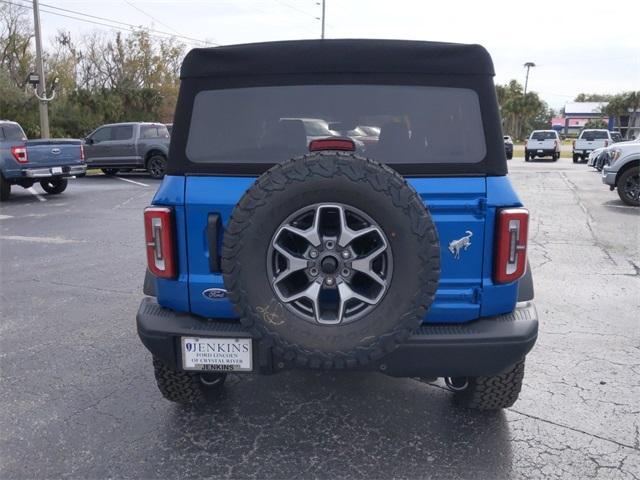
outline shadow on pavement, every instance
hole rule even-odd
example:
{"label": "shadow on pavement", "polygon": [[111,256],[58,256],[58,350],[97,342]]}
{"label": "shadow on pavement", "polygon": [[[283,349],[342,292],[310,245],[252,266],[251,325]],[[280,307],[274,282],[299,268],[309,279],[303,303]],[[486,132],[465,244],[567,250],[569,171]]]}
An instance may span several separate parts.
{"label": "shadow on pavement", "polygon": [[254,476],[260,478],[392,478],[457,477],[496,478],[509,477],[512,459],[509,430],[504,413],[480,413],[461,410],[453,406],[449,392],[411,379],[395,379],[376,374],[290,372],[270,377],[234,377],[217,403],[206,407],[190,408],[175,406],[157,440],[158,451],[169,455],[164,457],[162,474],[169,476],[185,474],[184,464],[190,465],[188,475],[239,478]]}

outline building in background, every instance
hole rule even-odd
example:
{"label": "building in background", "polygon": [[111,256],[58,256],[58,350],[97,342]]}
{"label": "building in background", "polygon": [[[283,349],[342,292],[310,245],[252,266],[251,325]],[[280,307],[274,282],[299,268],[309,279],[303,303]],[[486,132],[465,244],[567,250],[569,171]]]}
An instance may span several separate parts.
{"label": "building in background", "polygon": [[613,119],[602,113],[602,111],[608,104],[608,102],[570,102],[565,104],[564,113],[564,117],[557,117],[552,119],[552,128],[561,131],[566,136],[576,136],[585,126],[591,120],[595,121],[600,120],[605,123],[610,130],[614,128]]}

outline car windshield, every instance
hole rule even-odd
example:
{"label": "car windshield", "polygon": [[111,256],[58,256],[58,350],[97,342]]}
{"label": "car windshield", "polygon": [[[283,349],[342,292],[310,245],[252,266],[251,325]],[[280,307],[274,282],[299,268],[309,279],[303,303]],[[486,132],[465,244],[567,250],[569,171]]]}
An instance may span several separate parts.
{"label": "car windshield", "polygon": [[472,89],[414,86],[363,85],[301,85],[295,86],[257,87],[201,91],[195,98],[186,150],[187,157],[195,163],[277,163],[293,156],[308,152],[309,135],[331,136],[343,134],[329,129],[331,124],[338,123],[345,134],[356,133],[361,134],[357,127],[363,124],[372,129],[374,141],[366,145],[367,155],[386,163],[479,163],[486,155],[485,137],[478,96]]}
{"label": "car windshield", "polygon": [[540,141],[545,140],[553,139],[553,140],[557,139],[556,133],[554,132],[540,131],[538,132],[533,132],[531,136],[531,139]]}
{"label": "car windshield", "polygon": [[590,141],[604,139],[609,139],[608,135],[606,131],[583,131],[581,138]]}

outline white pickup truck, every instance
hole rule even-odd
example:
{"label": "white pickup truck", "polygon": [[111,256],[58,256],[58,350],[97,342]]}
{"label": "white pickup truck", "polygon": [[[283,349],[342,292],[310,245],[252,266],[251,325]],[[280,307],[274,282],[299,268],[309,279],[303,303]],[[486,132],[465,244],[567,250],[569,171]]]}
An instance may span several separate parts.
{"label": "white pickup truck", "polygon": [[613,134],[615,133],[605,129],[584,129],[581,133],[577,140],[573,141],[573,162],[576,163],[579,161],[586,161],[591,152],[596,149],[609,146],[616,141]]}
{"label": "white pickup truck", "polygon": [[557,131],[553,130],[536,130],[531,133],[529,138],[525,142],[525,161],[533,160],[536,157],[543,157],[547,156],[551,157],[553,161],[557,161],[560,157],[560,150],[561,140]]}

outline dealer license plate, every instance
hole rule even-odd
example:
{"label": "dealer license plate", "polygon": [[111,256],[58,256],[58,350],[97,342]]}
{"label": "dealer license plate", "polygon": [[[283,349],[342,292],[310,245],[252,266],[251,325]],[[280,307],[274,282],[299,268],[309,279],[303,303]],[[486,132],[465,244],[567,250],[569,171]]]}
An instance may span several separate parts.
{"label": "dealer license plate", "polygon": [[51,173],[54,174],[62,174],[63,172],[63,171],[62,167],[55,167],[51,168]]}
{"label": "dealer license plate", "polygon": [[211,371],[229,372],[232,371],[252,371],[252,340],[249,338],[214,338],[182,337],[182,364],[184,370]]}

